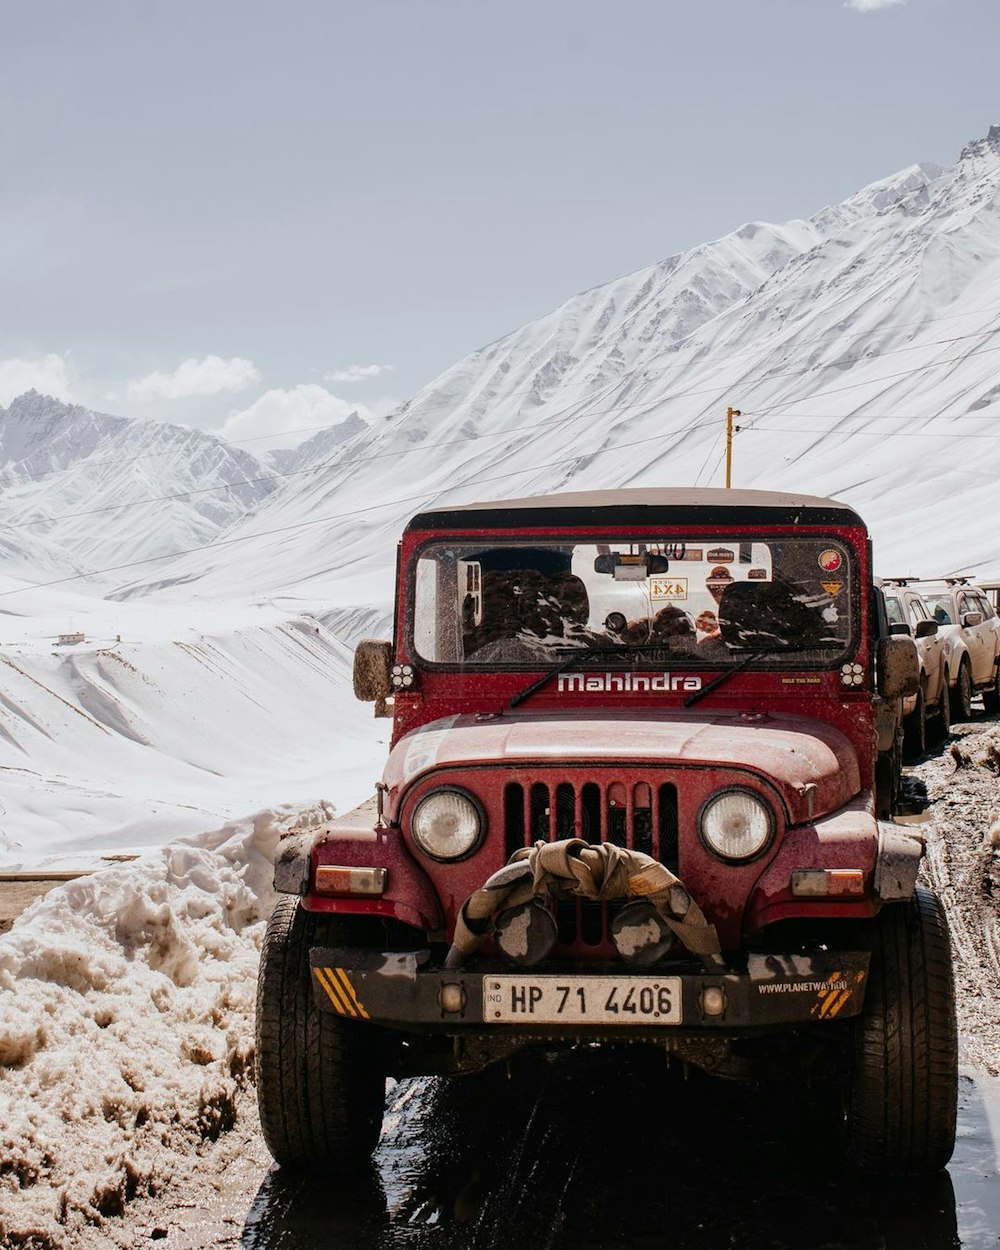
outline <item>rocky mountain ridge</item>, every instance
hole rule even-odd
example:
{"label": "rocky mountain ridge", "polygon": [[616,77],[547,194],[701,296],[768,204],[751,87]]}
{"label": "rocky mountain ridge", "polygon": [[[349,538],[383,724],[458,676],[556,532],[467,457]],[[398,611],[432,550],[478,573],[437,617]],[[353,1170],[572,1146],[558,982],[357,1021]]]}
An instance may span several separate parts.
{"label": "rocky mountain ridge", "polygon": [[288,475],[304,471],[335,454],[339,447],[366,427],[357,414],[294,447],[255,454],[209,433],[183,426],[106,414],[29,391],[0,410],[0,531],[20,566],[34,567],[40,546],[49,548],[39,572],[50,574],[60,568],[59,551],[65,571],[102,567],[154,557],[210,542],[278,489]]}

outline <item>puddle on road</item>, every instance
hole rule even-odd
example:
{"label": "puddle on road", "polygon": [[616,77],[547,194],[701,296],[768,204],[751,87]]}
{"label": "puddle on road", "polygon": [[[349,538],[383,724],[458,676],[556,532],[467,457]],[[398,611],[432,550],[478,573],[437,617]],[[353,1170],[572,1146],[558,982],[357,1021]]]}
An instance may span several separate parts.
{"label": "puddle on road", "polygon": [[329,1174],[311,1179],[270,1171],[246,1220],[241,1243],[247,1250],[480,1250],[780,1250],[996,1250],[1000,1244],[1000,1081],[979,1073],[962,1075],[957,1151],[947,1174],[912,1181],[863,1183],[839,1163],[833,1115],[789,1087],[763,1092],[694,1075],[686,1082],[632,1054],[616,1057],[567,1055],[531,1066],[509,1081],[500,1071],[462,1080],[403,1082],[391,1094],[382,1139],[372,1168],[338,1188]]}

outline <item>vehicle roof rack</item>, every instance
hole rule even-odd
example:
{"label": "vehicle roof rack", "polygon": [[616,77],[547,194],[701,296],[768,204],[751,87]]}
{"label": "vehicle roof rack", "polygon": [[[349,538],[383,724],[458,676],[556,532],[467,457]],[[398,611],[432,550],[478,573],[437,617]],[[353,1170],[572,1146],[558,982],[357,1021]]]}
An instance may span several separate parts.
{"label": "vehicle roof rack", "polygon": [[890,584],[902,587],[906,586],[912,582],[923,580],[915,575],[909,575],[900,577],[882,577],[883,584]]}
{"label": "vehicle roof rack", "polygon": [[962,576],[956,576],[946,577],[943,579],[947,585],[964,585],[969,584],[970,578],[964,575]]}

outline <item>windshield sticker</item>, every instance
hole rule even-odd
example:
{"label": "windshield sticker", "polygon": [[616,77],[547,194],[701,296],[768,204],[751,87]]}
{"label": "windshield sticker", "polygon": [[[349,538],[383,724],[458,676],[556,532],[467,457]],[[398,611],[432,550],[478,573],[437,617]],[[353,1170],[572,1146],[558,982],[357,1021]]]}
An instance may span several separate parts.
{"label": "windshield sticker", "polygon": [[686,601],[688,597],[688,578],[667,579],[653,578],[650,581],[650,591],[651,599],[655,601]]}
{"label": "windshield sticker", "polygon": [[747,580],[768,580],[768,575],[767,570],[763,568],[750,568],[747,573]]}
{"label": "windshield sticker", "polygon": [[678,560],[678,559],[690,562],[702,562],[704,557],[704,548],[690,548],[683,544],[678,545],[683,548],[683,552],[680,556],[673,554],[671,558]]}
{"label": "windshield sticker", "polygon": [[821,581],[820,585],[827,594],[833,596],[839,594],[843,587],[843,582],[825,581]]}
{"label": "windshield sticker", "polygon": [[833,549],[827,549],[820,553],[818,560],[819,566],[826,572],[835,572],[841,567],[842,561],[842,557],[840,553]]}
{"label": "windshield sticker", "polygon": [[720,547],[709,550],[706,557],[707,561],[714,563],[732,563],[736,558],[734,550]]}
{"label": "windshield sticker", "polygon": [[615,673],[607,672],[600,674],[577,672],[559,673],[557,680],[557,692],[562,693],[591,692],[598,693],[620,692],[625,693],[656,692],[697,691],[702,688],[702,680],[700,676],[689,674],[674,674],[667,672],[653,674]]}

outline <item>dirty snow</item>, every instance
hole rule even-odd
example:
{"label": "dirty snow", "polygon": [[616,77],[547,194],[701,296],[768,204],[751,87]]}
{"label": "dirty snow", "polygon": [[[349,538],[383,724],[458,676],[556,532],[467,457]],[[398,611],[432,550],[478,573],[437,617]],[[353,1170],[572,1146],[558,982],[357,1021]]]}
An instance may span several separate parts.
{"label": "dirty snow", "polygon": [[264,923],[275,901],[271,884],[273,853],[283,831],[329,820],[333,809],[322,803],[304,811],[291,807],[268,811],[148,854],[141,862],[114,867],[59,888],[34,904],[0,942],[0,1243],[59,1247],[72,1245],[75,1231],[121,1214],[134,1196],[155,1194],[186,1168],[201,1146],[233,1126],[240,1089],[248,1080],[253,1058],[253,1010],[256,970]]}

